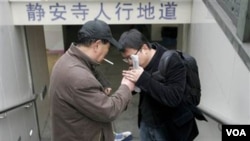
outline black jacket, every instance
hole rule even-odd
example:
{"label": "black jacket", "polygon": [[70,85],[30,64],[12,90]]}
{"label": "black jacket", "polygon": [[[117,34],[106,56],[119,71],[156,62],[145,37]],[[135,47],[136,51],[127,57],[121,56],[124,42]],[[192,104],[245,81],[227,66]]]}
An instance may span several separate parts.
{"label": "black jacket", "polygon": [[149,126],[157,128],[159,126],[166,125],[166,133],[171,141],[188,141],[192,140],[198,135],[198,131],[194,116],[190,109],[183,101],[184,97],[184,90],[186,82],[186,71],[183,63],[180,57],[177,53],[173,53],[168,59],[166,67],[164,75],[160,73],[159,68],[163,69],[159,65],[161,58],[166,49],[157,43],[153,43],[152,46],[156,51],[156,52],[152,59],[140,77],[136,84],[141,89],[139,107],[139,118],[138,116],[139,124],[141,120],[142,121]]}

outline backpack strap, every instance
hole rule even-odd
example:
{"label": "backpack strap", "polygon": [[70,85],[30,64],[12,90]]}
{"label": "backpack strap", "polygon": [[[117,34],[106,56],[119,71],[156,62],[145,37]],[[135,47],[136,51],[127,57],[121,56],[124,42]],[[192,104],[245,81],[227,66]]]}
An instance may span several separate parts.
{"label": "backpack strap", "polygon": [[185,61],[183,60],[185,60],[185,56],[184,55],[181,51],[177,50],[166,50],[163,54],[160,60],[160,62],[158,66],[159,66],[158,69],[164,77],[166,75],[164,74],[168,71],[167,70],[169,63],[169,58],[174,54],[178,54],[184,65],[184,66],[187,70],[186,66],[187,68],[187,65]]}
{"label": "backpack strap", "polygon": [[158,67],[159,65],[158,69],[161,74],[161,75],[165,76],[165,74],[166,74],[169,63],[170,58],[169,60],[169,58],[176,52],[172,50],[168,50],[164,52],[161,58]]}
{"label": "backpack strap", "polygon": [[185,59],[182,52],[183,51],[177,50],[176,51],[180,56],[182,59]]}

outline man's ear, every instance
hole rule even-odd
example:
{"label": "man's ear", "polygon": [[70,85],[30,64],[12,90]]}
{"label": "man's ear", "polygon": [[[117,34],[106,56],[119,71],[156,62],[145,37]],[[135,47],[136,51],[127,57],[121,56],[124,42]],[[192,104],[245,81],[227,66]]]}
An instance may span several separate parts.
{"label": "man's ear", "polygon": [[95,44],[96,43],[99,44],[103,41],[99,40],[96,40]]}
{"label": "man's ear", "polygon": [[99,47],[99,45],[101,42],[101,40],[98,40],[93,43],[93,47],[94,51],[97,51]]}
{"label": "man's ear", "polygon": [[149,44],[143,44],[143,46],[149,50],[152,49],[147,45]]}
{"label": "man's ear", "polygon": [[149,51],[147,50],[151,50],[150,49],[147,44],[143,44],[141,49],[143,53],[144,52],[145,53]]}

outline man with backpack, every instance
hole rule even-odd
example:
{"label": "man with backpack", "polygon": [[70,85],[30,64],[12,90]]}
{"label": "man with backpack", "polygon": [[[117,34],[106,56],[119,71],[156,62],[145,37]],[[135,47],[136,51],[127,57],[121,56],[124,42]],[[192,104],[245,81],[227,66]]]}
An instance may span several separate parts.
{"label": "man with backpack", "polygon": [[187,97],[185,96],[186,78],[186,70],[185,65],[181,57],[177,51],[168,50],[159,44],[155,43],[149,43],[142,33],[135,29],[124,32],[120,37],[119,42],[122,46],[121,52],[124,59],[129,65],[132,65],[131,55],[137,55],[138,57],[140,67],[137,69],[123,70],[123,76],[131,81],[135,82],[136,86],[140,88],[140,93],[139,110],[138,123],[140,130],[140,139],[143,141],[153,141],[157,140],[168,141],[192,141],[198,134],[198,130],[194,115],[192,111],[189,107],[186,101]]}

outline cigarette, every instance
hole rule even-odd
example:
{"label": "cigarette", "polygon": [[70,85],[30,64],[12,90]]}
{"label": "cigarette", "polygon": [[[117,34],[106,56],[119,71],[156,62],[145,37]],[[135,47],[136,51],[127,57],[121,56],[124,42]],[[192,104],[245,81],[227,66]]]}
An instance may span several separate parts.
{"label": "cigarette", "polygon": [[104,58],[104,62],[105,61],[110,64],[113,65],[114,65],[114,63],[110,61],[109,60]]}

